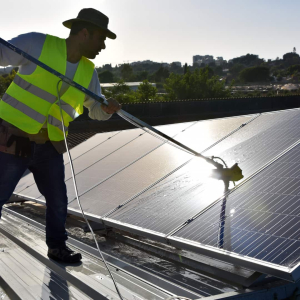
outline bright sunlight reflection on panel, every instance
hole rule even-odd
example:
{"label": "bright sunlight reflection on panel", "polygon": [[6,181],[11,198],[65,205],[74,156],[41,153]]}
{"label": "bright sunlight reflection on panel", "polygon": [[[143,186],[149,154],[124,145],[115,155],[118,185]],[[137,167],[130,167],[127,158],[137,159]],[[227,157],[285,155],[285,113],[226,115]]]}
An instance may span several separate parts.
{"label": "bright sunlight reflection on panel", "polygon": [[109,216],[112,219],[158,232],[168,234],[171,230],[175,228],[222,196],[224,189],[224,182],[209,177],[213,168],[212,166],[200,158],[194,158],[179,169],[143,193],[138,196],[125,206]]}

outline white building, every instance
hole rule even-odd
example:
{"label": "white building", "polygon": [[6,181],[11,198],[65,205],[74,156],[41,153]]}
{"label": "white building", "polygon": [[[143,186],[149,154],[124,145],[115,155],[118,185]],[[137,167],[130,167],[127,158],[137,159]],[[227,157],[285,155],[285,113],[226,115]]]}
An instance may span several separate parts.
{"label": "white building", "polygon": [[[137,91],[139,85],[143,83],[141,82],[125,82],[124,84],[128,86],[131,90],[136,91]],[[115,87],[113,86],[118,85],[118,83],[102,83],[101,86],[103,88],[109,89]],[[156,84],[154,83],[149,83],[153,86],[156,87]]]}

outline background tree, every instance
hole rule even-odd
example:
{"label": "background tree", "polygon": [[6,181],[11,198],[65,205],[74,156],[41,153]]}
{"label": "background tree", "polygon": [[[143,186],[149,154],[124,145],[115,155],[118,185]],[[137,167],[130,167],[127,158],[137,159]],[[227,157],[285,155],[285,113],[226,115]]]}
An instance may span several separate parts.
{"label": "background tree", "polygon": [[16,74],[16,69],[13,69],[10,74],[7,74],[0,76],[0,96],[1,98],[13,80]]}
{"label": "background tree", "polygon": [[237,64],[241,64],[245,66],[255,66],[260,65],[263,61],[263,59],[261,59],[257,56],[259,55],[250,54],[246,54],[246,55],[241,56],[237,58],[233,58],[232,60],[232,64],[234,65]]}
{"label": "background tree", "polygon": [[169,69],[170,73],[173,73],[182,74],[183,70],[183,68],[175,63],[173,62],[172,62]]}
{"label": "background tree", "polygon": [[230,74],[232,74],[234,76],[238,76],[241,71],[245,68],[244,65],[243,65],[239,63],[238,64],[234,64],[229,70]]}
{"label": "background tree", "polygon": [[299,54],[292,52],[288,53],[287,53],[283,55],[283,60],[285,61],[289,60],[293,60],[294,58],[299,59]]}
{"label": "background tree", "polygon": [[148,72],[144,70],[145,71],[138,72],[135,77],[137,81],[140,81],[147,80],[149,76],[149,73]]}
{"label": "background tree", "polygon": [[152,86],[149,82],[148,80],[144,80],[138,87],[137,92],[138,95],[137,96],[138,100],[143,101],[155,100],[157,92],[157,91],[156,87]]}
{"label": "background tree", "polygon": [[150,75],[150,80],[152,80],[157,83],[161,82],[165,82],[165,79],[169,77],[170,75],[170,73],[168,69],[162,66],[151,76]]}
{"label": "background tree", "polygon": [[268,67],[262,66],[259,66],[255,67],[247,68],[240,72],[240,76],[239,76],[241,81],[246,83],[247,82],[265,82],[270,80],[270,71]]}
{"label": "background tree", "polygon": [[103,89],[102,92],[105,96],[107,98],[113,97],[121,103],[129,103],[138,101],[136,93],[134,91],[130,90],[129,86],[125,84],[126,83],[122,80],[119,81],[119,82],[115,84],[113,88],[107,89]]}
{"label": "background tree", "polygon": [[225,81],[220,81],[219,77],[211,74],[211,69],[208,67],[206,67],[202,69],[197,69],[193,72],[188,71],[185,75],[180,75],[172,73],[166,81],[165,88],[168,94],[169,99],[197,99],[205,98],[230,97],[230,91],[225,89]]}
{"label": "background tree", "polygon": [[114,81],[114,76],[112,72],[107,70],[100,72],[98,75],[100,83],[113,83]]}
{"label": "background tree", "polygon": [[126,81],[130,81],[130,79],[131,79],[133,75],[133,71],[132,67],[128,64],[123,64],[121,67],[121,75],[123,80]]}
{"label": "background tree", "polygon": [[106,64],[102,66],[102,69],[105,70],[112,71],[113,69],[111,65],[112,64]]}
{"label": "background tree", "polygon": [[188,66],[186,62],[185,64],[184,67],[184,69],[183,73],[186,74],[188,70]]}
{"label": "background tree", "polygon": [[299,72],[300,72],[300,64],[296,64],[298,65],[293,65],[288,68],[287,71],[287,75],[293,75]]}
{"label": "background tree", "polygon": [[223,70],[222,66],[216,66],[214,70],[214,73],[217,75],[222,76],[223,74]]}

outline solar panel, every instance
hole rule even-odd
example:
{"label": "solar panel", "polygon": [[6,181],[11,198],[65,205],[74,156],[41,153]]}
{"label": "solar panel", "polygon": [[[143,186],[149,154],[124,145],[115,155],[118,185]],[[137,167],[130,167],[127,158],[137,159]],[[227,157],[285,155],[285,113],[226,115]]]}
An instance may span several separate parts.
{"label": "solar panel", "polygon": [[[266,134],[266,132],[271,132],[267,130],[275,131],[274,126],[278,126],[275,128],[279,128],[282,126],[290,127],[289,124],[291,119],[297,119],[300,114],[299,109],[292,109],[294,110],[289,110],[274,112],[264,113],[262,114],[252,122],[243,128],[239,130],[237,134],[234,134],[228,137],[221,142],[214,146],[214,148],[209,150],[204,154],[209,155],[213,155],[216,153],[225,153],[226,150],[231,149],[234,153],[241,148],[240,144],[260,134],[264,133],[266,137],[271,137]],[[235,146],[240,145],[237,147]]]}
{"label": "solar panel", "polygon": [[[185,244],[192,240],[195,249],[201,252],[201,247],[206,246],[217,249],[225,260],[234,253],[241,259],[241,266],[249,257],[257,270],[267,266],[275,268],[290,275],[292,279],[297,280],[299,276],[296,269],[300,262],[300,145],[298,145],[271,164],[234,191],[225,199],[221,199],[176,233],[171,239],[178,240]],[[289,275],[280,274],[284,277]],[[272,270],[268,270],[272,275]]]}
{"label": "solar panel", "polygon": [[[78,174],[77,181],[79,193],[82,193],[97,183],[146,153],[150,151],[159,145],[163,144],[162,140],[157,139],[140,129],[133,129],[124,131],[111,133],[98,134],[87,141],[72,149],[71,152],[75,174]],[[16,194],[23,195],[27,197],[44,201],[43,197],[35,184],[32,174],[29,174],[20,182],[15,191]],[[156,128],[169,135],[174,135],[186,128],[191,126],[196,122],[191,122],[162,126]],[[68,194],[70,201],[74,200],[75,193],[68,160],[64,153],[65,167],[65,175]]]}
{"label": "solar panel", "polygon": [[[163,143],[150,135],[146,135],[133,143],[125,147],[101,162],[101,164],[87,170],[86,174],[82,173],[82,177],[87,178],[94,169],[97,176],[97,180],[93,181],[93,177],[86,181],[88,184],[93,183],[92,188],[80,187],[81,191],[87,189],[87,192],[81,192],[81,200],[86,210],[99,216],[103,216],[126,201],[142,191],[190,159],[192,156],[167,144],[162,146],[112,177],[105,180],[111,172],[110,168],[118,157],[135,157],[143,147],[149,144],[157,146]],[[254,116],[249,116],[245,117],[239,117],[200,122],[190,125],[182,132],[175,137],[179,140],[184,136],[189,135],[190,130],[193,130],[192,134],[199,132],[195,137],[198,144],[202,144],[204,149],[217,140],[246,122],[250,121]],[[209,126],[220,129],[213,134],[209,136],[202,134]],[[73,202],[68,206],[74,209],[78,209],[77,203]],[[77,178],[77,181],[81,179],[81,173]],[[99,202],[103,204],[99,206]]]}
{"label": "solar panel", "polygon": [[[113,209],[125,201],[150,185],[173,170],[180,165],[190,159],[191,155],[167,144],[165,144],[127,167],[113,176],[106,179],[112,172],[115,156],[106,159],[98,165],[95,165],[95,169],[91,168],[87,170],[87,174],[82,173],[83,178],[79,175],[76,181],[84,179],[88,185],[85,187],[78,185],[82,195],[80,198],[83,208],[88,212],[101,216]],[[144,138],[150,139],[151,146],[157,146],[161,144],[161,141],[149,135]],[[75,201],[70,203],[69,208],[79,209]],[[139,144],[134,154],[138,153],[139,147],[142,151],[142,144]],[[119,168],[119,163],[117,160],[116,167],[116,172]],[[123,150],[128,153],[129,157],[132,153],[128,150]],[[83,190],[87,187],[87,193]],[[126,154],[122,152],[120,154]]]}
{"label": "solar panel", "polygon": [[179,225],[183,223],[197,212],[205,208],[223,194],[224,190],[224,186],[223,182],[208,177],[212,167],[199,158],[194,158],[184,166],[134,199],[129,203],[109,216],[109,218],[117,221],[160,233],[167,234]]}
{"label": "solar panel", "polygon": [[251,115],[247,116],[243,116],[227,118],[210,120],[205,121],[201,121],[197,123],[193,126],[189,128],[183,133],[177,136],[176,140],[185,145],[198,152],[202,152],[203,151],[221,139],[228,134],[242,126],[253,120],[255,120],[258,115]]}
{"label": "solar panel", "polygon": [[[98,134],[96,135],[84,142],[84,143],[80,144],[72,149],[72,158],[74,161],[78,158],[80,157],[87,152],[87,149],[93,149],[98,146],[105,142],[109,139],[115,136],[121,132],[108,132],[110,133],[106,133]],[[24,191],[24,189],[25,189],[35,184],[35,182],[32,174],[31,173],[27,175],[23,177],[22,177],[17,186],[15,189],[15,193],[20,193]],[[65,152],[64,157],[65,164],[68,164],[68,158],[66,153]]]}
{"label": "solar panel", "polygon": [[[110,226],[114,221],[121,222],[130,231],[130,226],[139,226],[142,232],[144,229],[154,231],[160,234],[167,234],[181,224],[185,222],[222,195],[224,188],[222,182],[214,181],[211,179],[205,178],[200,174],[203,167],[199,166],[201,162],[197,159],[193,159],[190,163],[185,166],[135,198],[135,199],[109,216]],[[267,114],[260,116],[244,127],[227,138],[205,153],[217,155],[223,158],[230,166],[238,161],[246,178],[278,155],[285,149],[300,139],[300,131],[296,129],[300,126],[299,110],[295,111]],[[216,152],[214,148],[223,149],[218,145],[225,144],[226,149],[227,139],[235,142],[234,146],[221,153]],[[256,136],[253,131],[259,129],[260,131]],[[241,139],[242,143],[237,144]]]}
{"label": "solar panel", "polygon": [[[295,150],[283,156],[269,167],[234,191],[225,201],[221,201],[206,210],[223,192],[223,182],[210,179],[203,173],[211,170],[198,159],[191,159],[190,155],[146,134],[136,136],[132,134],[132,140],[124,140],[117,149],[113,141],[103,157],[99,156],[97,151],[93,151],[94,156],[88,158],[89,164],[84,166],[84,151],[79,151],[77,169],[78,173],[77,177],[83,208],[91,216],[104,217],[106,224],[117,227],[121,224],[125,230],[142,233],[151,232],[151,237],[166,237],[177,230],[178,226],[183,227],[177,234],[168,238],[171,243],[186,248],[204,252],[236,262],[242,260],[246,268],[254,265],[259,270],[288,279],[297,277],[295,269],[298,263],[298,231],[292,229],[298,226],[298,217],[289,213],[298,211],[298,198],[294,198],[300,193],[296,159],[283,163],[277,168],[271,168]],[[239,128],[244,123],[252,119],[245,117],[238,118],[199,122],[194,124],[184,124],[188,128],[175,138],[200,151],[209,148],[204,155],[219,155],[230,165],[238,161],[246,179],[260,168],[281,155],[283,151],[299,142],[300,110],[296,109],[282,112],[264,114],[256,118],[246,126]],[[215,135],[209,134],[207,141],[200,141],[208,124],[221,129]],[[67,180],[70,209],[78,210],[71,187]],[[236,207],[230,208],[230,202],[241,204],[249,202],[252,208],[239,208],[239,214],[236,214]],[[263,207],[264,203],[272,203],[279,211],[265,211]],[[236,128],[240,129],[216,144],[217,140],[227,135]],[[203,215],[206,219],[209,224],[202,225]],[[194,222],[192,216],[201,214]],[[288,210],[286,214],[280,213],[283,208]],[[36,188],[32,187],[32,194],[36,193]],[[285,178],[277,174],[286,174]],[[261,178],[260,174],[268,174]],[[197,226],[203,226],[201,231]],[[284,236],[288,231],[290,236]],[[268,246],[274,245],[274,250]],[[229,250],[231,256],[226,256]],[[194,141],[193,136],[199,140]],[[263,228],[269,231],[263,232]]]}

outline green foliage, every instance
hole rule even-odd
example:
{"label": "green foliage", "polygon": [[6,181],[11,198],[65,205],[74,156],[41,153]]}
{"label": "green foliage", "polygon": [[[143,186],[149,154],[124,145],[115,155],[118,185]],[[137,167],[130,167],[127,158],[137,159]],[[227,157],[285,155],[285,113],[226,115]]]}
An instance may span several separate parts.
{"label": "green foliage", "polygon": [[152,86],[151,83],[148,82],[148,80],[145,80],[138,86],[137,95],[138,100],[143,102],[144,101],[155,100],[157,92],[157,91],[156,87]]}
{"label": "green foliage", "polygon": [[287,73],[289,75],[293,75],[299,72],[300,72],[300,64],[296,64],[298,65],[293,65],[288,68]]}
{"label": "green foliage", "polygon": [[107,65],[103,65],[103,70],[105,70],[112,71],[113,69],[111,65],[112,64],[105,64]]}
{"label": "green foliage", "polygon": [[258,66],[256,67],[246,68],[240,72],[240,76],[239,76],[241,81],[246,83],[247,82],[264,82],[269,81],[270,77],[270,71],[268,67],[262,66]]}
{"label": "green foliage", "polygon": [[166,78],[168,78],[170,75],[170,73],[168,69],[162,66],[151,76],[150,75],[150,80],[154,81],[155,82],[164,82]]}
{"label": "green foliage", "polygon": [[215,70],[214,68],[214,73],[217,75],[222,76],[223,74],[223,70],[222,66],[216,66]]}
{"label": "green foliage", "polygon": [[172,73],[166,81],[165,88],[168,94],[169,99],[193,99],[225,97],[230,97],[230,91],[225,89],[225,83],[222,81],[220,81],[218,76],[211,75],[211,69],[207,67],[202,69],[197,69],[193,72],[187,71],[187,73],[183,75],[180,75]]}
{"label": "green foliage", "polygon": [[184,74],[186,74],[188,70],[188,66],[187,63],[185,63],[184,68]]}
{"label": "green foliage", "polygon": [[232,75],[237,76],[245,67],[241,64],[236,64],[232,66],[229,70]]}
{"label": "green foliage", "polygon": [[292,60],[296,58],[297,59],[299,59],[300,58],[298,54],[297,53],[289,52],[291,53],[287,53],[283,55],[283,59],[284,61],[288,60]]}
{"label": "green foliage", "polygon": [[149,76],[149,73],[146,71],[141,71],[137,73],[135,77],[136,80],[139,81],[147,80]]}
{"label": "green foliage", "polygon": [[232,63],[235,64],[241,64],[247,66],[251,66],[258,65],[263,62],[263,59],[259,59],[258,56],[259,55],[250,54],[249,54],[236,58],[232,59]]}
{"label": "green foliage", "polygon": [[182,67],[177,65],[177,64],[173,62],[174,63],[171,63],[169,71],[171,72],[169,73],[174,73],[181,74],[183,73],[183,69]]}
{"label": "green foliage", "polygon": [[130,80],[133,75],[133,70],[131,66],[129,65],[131,64],[123,64],[121,67],[121,75],[123,80],[126,81],[130,81]]}
{"label": "green foliage", "polygon": [[98,75],[100,83],[113,83],[114,81],[114,76],[112,72],[108,70],[106,70],[104,71],[99,73]]}
{"label": "green foliage", "polygon": [[14,70],[12,70],[10,74],[6,74],[2,76],[0,76],[0,96],[1,98],[13,80],[16,74],[16,71]]}
{"label": "green foliage", "polygon": [[123,103],[128,103],[137,102],[138,100],[137,95],[134,91],[130,90],[129,86],[127,86],[123,80],[120,80],[113,88],[109,89],[103,89],[102,92],[105,96],[107,99],[113,97],[111,98],[115,98],[118,102]]}

